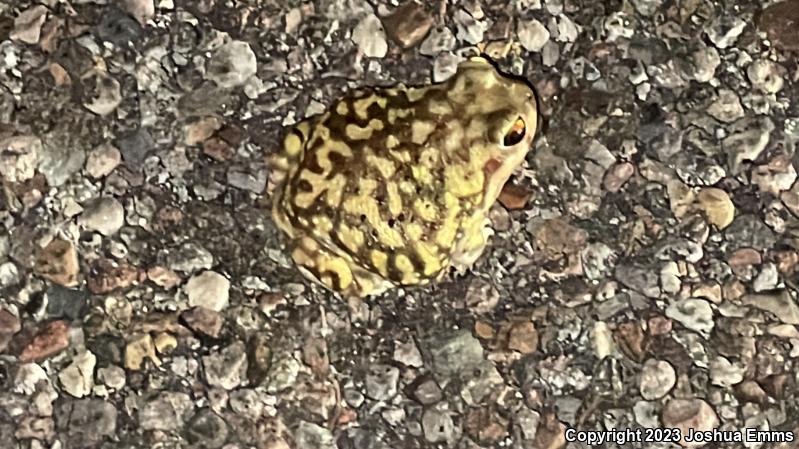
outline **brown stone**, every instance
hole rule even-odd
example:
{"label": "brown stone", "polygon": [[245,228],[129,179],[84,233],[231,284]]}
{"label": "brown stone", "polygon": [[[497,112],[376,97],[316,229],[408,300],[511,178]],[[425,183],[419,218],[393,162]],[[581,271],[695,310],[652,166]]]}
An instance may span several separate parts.
{"label": "brown stone", "polygon": [[503,187],[497,200],[508,210],[518,210],[524,208],[532,195],[532,192],[520,186],[508,183],[503,186]]}
{"label": "brown stone", "polygon": [[732,253],[732,254],[727,261],[733,272],[738,276],[751,277],[754,273],[754,267],[761,264],[762,260],[760,253],[756,250],[752,248],[741,248]]}
{"label": "brown stone", "polygon": [[182,281],[181,277],[175,272],[165,267],[156,266],[147,270],[147,277],[150,281],[163,288],[169,290],[179,285]]}
{"label": "brown stone", "polygon": [[647,321],[649,334],[653,336],[665,335],[671,332],[673,325],[671,319],[661,316],[656,316],[651,318]]}
{"label": "brown stone", "polygon": [[203,153],[215,160],[220,161],[227,161],[235,155],[235,149],[229,143],[218,137],[214,137],[203,141]]}
{"label": "brown stone", "polygon": [[546,413],[542,418],[537,429],[533,445],[537,449],[560,449],[566,446],[566,437],[565,439],[566,426],[559,421],[554,413]]}
{"label": "brown stone", "polygon": [[60,285],[67,287],[72,287],[78,284],[79,265],[77,252],[71,242],[59,239],[55,239],[38,252],[36,259],[34,269],[35,273],[42,277]]}
{"label": "brown stone", "polygon": [[43,326],[28,344],[23,349],[19,357],[20,361],[24,363],[38,361],[46,358],[65,350],[69,345],[69,327],[66,321],[59,320],[50,322]]}
{"label": "brown stone", "polygon": [[224,320],[220,313],[203,307],[195,307],[181,313],[180,317],[185,323],[187,327],[196,333],[212,337],[213,338],[218,338],[222,329]]}
{"label": "brown stone", "polygon": [[145,273],[137,268],[125,262],[118,263],[118,264],[107,259],[100,259],[93,267],[87,280],[87,284],[90,291],[95,294],[104,294],[119,289],[127,288],[146,279]]}
{"label": "brown stone", "polygon": [[638,361],[643,361],[645,352],[644,347],[644,342],[645,334],[639,322],[631,321],[620,324],[614,333],[614,340],[619,346],[623,353],[633,360]]}
{"label": "brown stone", "polygon": [[211,137],[221,126],[221,121],[215,117],[204,117],[189,124],[184,127],[184,142],[188,145],[195,145],[200,143]]}
{"label": "brown stone", "polygon": [[7,347],[13,336],[21,330],[21,324],[19,319],[9,311],[3,308],[0,311],[0,353],[2,353]]}
{"label": "brown stone", "polygon": [[535,233],[535,248],[542,251],[545,258],[550,259],[555,259],[564,254],[575,254],[580,252],[585,246],[588,235],[586,231],[573,225],[567,221],[560,218],[553,218],[545,222]]}
{"label": "brown stone", "polygon": [[476,336],[480,338],[488,340],[492,339],[497,335],[493,327],[490,323],[480,320],[475,322],[474,328]]}
{"label": "brown stone", "polygon": [[754,381],[750,380],[746,380],[734,386],[736,397],[743,402],[750,402],[762,404],[766,404],[768,401],[768,394]]}
{"label": "brown stone", "polygon": [[669,428],[677,428],[681,430],[682,437],[680,444],[685,447],[696,447],[704,445],[704,442],[689,442],[685,440],[685,436],[689,434],[689,430],[698,431],[710,431],[718,427],[719,421],[715,411],[708,403],[700,399],[673,399],[668,402],[663,409],[661,419],[663,426]]}
{"label": "brown stone", "polygon": [[774,46],[787,50],[799,50],[799,0],[788,0],[775,3],[766,8],[762,13],[758,24],[758,28],[765,31],[769,39]]}
{"label": "brown stone", "polygon": [[466,416],[465,423],[465,430],[472,438],[483,445],[490,444],[494,444],[505,438],[508,433],[507,429],[508,425],[507,419],[498,414],[496,410],[491,407],[481,407],[474,409],[470,409]]}
{"label": "brown stone", "polygon": [[422,41],[428,33],[433,24],[433,18],[425,8],[424,6],[412,0],[407,0],[392,11],[390,15],[382,19],[383,24],[387,34],[403,48],[409,48],[413,47]]}
{"label": "brown stone", "polygon": [[535,352],[538,346],[539,336],[533,322],[525,322],[515,323],[510,329],[508,335],[508,348],[525,354],[529,354]]}
{"label": "brown stone", "polygon": [[792,378],[792,377],[784,373],[767,376],[759,382],[762,387],[768,395],[778,400],[782,400],[794,396],[795,388],[795,383]]}
{"label": "brown stone", "polygon": [[635,168],[633,164],[629,162],[619,162],[610,167],[606,173],[603,182],[604,188],[608,191],[614,193],[620,191],[623,186],[635,172]]}

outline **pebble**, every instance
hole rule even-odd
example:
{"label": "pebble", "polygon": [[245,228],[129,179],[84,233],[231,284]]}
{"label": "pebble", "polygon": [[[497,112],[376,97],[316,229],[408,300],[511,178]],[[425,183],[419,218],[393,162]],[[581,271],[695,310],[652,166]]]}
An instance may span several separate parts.
{"label": "pebble", "polygon": [[442,391],[438,384],[432,378],[426,378],[416,386],[413,391],[413,397],[420,403],[424,405],[431,405],[440,401],[443,397]]}
{"label": "pebble", "polygon": [[737,364],[734,364],[726,358],[722,356],[717,356],[709,363],[709,372],[711,383],[724,388],[728,388],[739,383],[743,380],[744,372],[745,368]]}
{"label": "pebble", "polygon": [[403,364],[403,365],[415,368],[421,368],[424,364],[421,354],[414,340],[410,340],[405,342],[396,341],[393,353],[393,359],[398,362]]}
{"label": "pebble", "polygon": [[134,18],[143,26],[145,26],[147,21],[155,15],[155,6],[153,0],[124,0],[121,4],[122,9],[132,16]]}
{"label": "pebble", "polygon": [[464,10],[459,8],[455,12],[452,19],[455,21],[457,30],[457,39],[473,45],[477,44],[483,41],[484,34],[487,28],[486,24],[484,22],[480,21]]}
{"label": "pebble", "polygon": [[19,275],[19,271],[17,267],[14,263],[9,261],[5,263],[0,263],[0,289],[12,286],[18,284],[21,280]]}
{"label": "pebble", "polygon": [[102,441],[103,437],[115,437],[117,429],[117,418],[118,412],[113,403],[102,399],[92,398],[88,398],[72,402],[67,427],[82,437],[81,446],[87,447],[94,446],[94,444],[85,444],[88,442],[98,442]]}
{"label": "pebble", "polygon": [[189,444],[209,449],[220,449],[227,441],[229,432],[227,423],[218,415],[211,410],[206,408],[198,411],[189,421],[184,432],[186,439]]}
{"label": "pebble", "polygon": [[247,42],[234,40],[223,45],[215,51],[213,55],[206,65],[206,78],[214,82],[220,87],[224,89],[230,89],[243,85],[248,79],[256,74],[257,68],[257,62],[255,54]]}
{"label": "pebble", "polygon": [[189,305],[192,307],[203,307],[218,312],[227,307],[229,299],[229,295],[230,281],[220,274],[213,271],[206,271],[189,279],[184,288],[188,298]]}
{"label": "pebble", "polygon": [[124,361],[125,368],[129,370],[137,371],[142,369],[146,359],[148,359],[156,366],[160,366],[161,362],[158,358],[155,351],[155,346],[152,337],[148,334],[138,334],[130,338],[125,348]]}
{"label": "pebble", "polygon": [[458,64],[464,59],[450,52],[443,52],[438,54],[433,64],[433,73],[432,77],[434,83],[439,83],[445,81],[454,75],[456,72]]}
{"label": "pebble", "polygon": [[144,163],[147,156],[155,146],[154,140],[149,132],[144,129],[139,129],[124,134],[116,140],[116,144],[127,167],[135,171],[139,171]]}
{"label": "pebble", "polygon": [[530,354],[535,352],[538,348],[539,336],[537,331],[533,323],[528,321],[514,324],[510,329],[508,335],[508,349],[517,351],[523,354]]}
{"label": "pebble", "polygon": [[756,117],[749,119],[743,119],[735,124],[736,131],[727,137],[722,141],[722,145],[728,156],[728,163],[731,174],[738,174],[742,170],[744,161],[754,161],[765,150],[770,140],[770,135],[775,127],[772,121],[766,117]]}
{"label": "pebble", "polygon": [[202,358],[202,362],[206,379],[209,385],[227,390],[232,390],[245,382],[248,365],[244,342],[235,342],[217,352]]}
{"label": "pebble", "polygon": [[747,68],[747,75],[750,81],[755,88],[767,94],[774,94],[781,90],[784,84],[783,76],[785,69],[781,66],[767,59],[758,59],[751,63]]}
{"label": "pebble", "polygon": [[79,217],[78,222],[81,226],[91,231],[95,231],[106,236],[110,236],[117,233],[124,223],[124,208],[114,197],[102,197],[85,205],[83,213]]}
{"label": "pebble", "polygon": [[751,183],[757,185],[762,192],[767,192],[778,197],[784,191],[791,189],[797,178],[797,173],[792,161],[792,157],[785,153],[780,153],[773,157],[765,164],[756,166],[752,172],[751,177]]}
{"label": "pebble", "polygon": [[170,290],[179,285],[182,281],[181,277],[173,271],[167,268],[159,266],[149,268],[146,274],[148,279],[157,285],[167,290]]}
{"label": "pebble", "polygon": [[115,111],[122,101],[121,85],[115,78],[103,73],[98,72],[84,79],[83,83],[87,84],[87,96],[90,100],[83,104],[86,109],[100,116],[105,116]]}
{"label": "pebble", "polygon": [[14,27],[9,36],[11,39],[21,41],[30,44],[35,44],[39,42],[42,27],[45,21],[48,10],[44,5],[37,5],[27,9],[18,15],[14,20]]}
{"label": "pebble", "polygon": [[603,186],[608,192],[615,193],[619,192],[627,181],[630,179],[635,172],[635,166],[631,163],[626,161],[617,163],[610,167],[604,175]]}
{"label": "pebble", "polygon": [[697,82],[704,83],[711,81],[715,77],[715,73],[721,62],[721,58],[718,51],[715,47],[708,46],[701,44],[698,49],[691,54],[691,60],[693,67],[693,71],[692,76]]}
{"label": "pebble", "polygon": [[218,338],[221,332],[224,320],[220,313],[203,307],[195,307],[181,313],[180,317],[190,329],[199,334],[209,336],[213,338]]}
{"label": "pebble", "polygon": [[619,281],[627,287],[644,295],[653,298],[660,296],[660,289],[658,283],[659,279],[657,273],[649,267],[629,264],[621,264],[616,267],[615,276]]}
{"label": "pebble", "polygon": [[33,338],[23,349],[19,357],[20,362],[25,363],[39,361],[59,353],[69,346],[69,326],[66,321],[56,320],[48,323],[42,326]]}
{"label": "pebble", "polygon": [[249,191],[256,194],[260,194],[265,190],[268,175],[266,169],[255,169],[252,171],[229,170],[227,174],[227,181],[229,185],[236,188]]}
{"label": "pebble", "polygon": [[283,354],[273,359],[271,368],[266,386],[267,393],[276,393],[284,390],[293,387],[297,379],[300,368],[300,363],[293,357],[287,354]]}
{"label": "pebble", "polygon": [[754,280],[752,285],[755,292],[762,292],[775,289],[779,281],[779,274],[775,265],[776,264],[770,263],[763,264],[760,271]]}
{"label": "pebble", "polygon": [[739,301],[744,305],[749,306],[771,313],[780,321],[786,324],[795,325],[799,325],[799,306],[791,294],[786,288],[778,291],[767,293],[746,294]]}
{"label": "pebble", "polygon": [[294,438],[296,445],[296,449],[336,449],[337,447],[332,432],[326,428],[307,421],[300,421],[294,432]]}
{"label": "pebble", "polygon": [[100,382],[107,387],[116,390],[121,390],[126,385],[126,375],[124,369],[115,365],[111,365],[105,367],[99,368],[97,372],[97,377]]}
{"label": "pebble", "polygon": [[83,351],[74,357],[71,364],[59,372],[58,377],[63,389],[69,394],[77,398],[81,398],[91,394],[94,384],[94,371],[96,363],[96,357],[91,351]]}
{"label": "pebble", "polygon": [[769,39],[774,46],[785,50],[792,51],[799,50],[799,30],[796,25],[799,21],[799,0],[786,0],[774,2],[764,9],[760,16],[759,27],[761,30],[765,30]]}
{"label": "pebble", "polygon": [[264,409],[264,399],[260,393],[254,389],[242,388],[231,392],[229,399],[229,407],[237,414],[253,420],[257,420],[262,416]]}
{"label": "pebble", "polygon": [[121,162],[121,153],[117,148],[110,144],[104,144],[99,146],[88,154],[85,167],[86,173],[94,179],[100,179],[112,173]]}
{"label": "pebble", "polygon": [[170,391],[161,391],[154,396],[148,399],[138,410],[138,421],[141,429],[146,430],[175,431],[181,429],[194,408],[194,405],[189,395],[185,393]]}
{"label": "pebble", "polygon": [[449,52],[455,49],[457,42],[455,36],[449,28],[444,26],[433,29],[422,43],[419,50],[420,54],[427,56],[434,57],[444,51]]}
{"label": "pebble", "polygon": [[714,327],[713,312],[709,302],[703,299],[691,298],[675,301],[667,307],[666,312],[667,317],[679,322],[688,329],[705,334],[709,334]]}
{"label": "pebble", "polygon": [[363,17],[353,30],[351,39],[365,56],[372,58],[382,58],[386,56],[388,49],[388,45],[386,39],[386,33],[380,20],[375,14],[371,13]]}
{"label": "pebble", "polygon": [[429,32],[434,22],[433,18],[428,12],[424,6],[412,0],[407,0],[393,10],[391,14],[383,18],[383,24],[388,35],[404,49],[412,48],[421,42]]}
{"label": "pebble", "polygon": [[186,242],[175,250],[169,252],[166,256],[169,267],[173,270],[183,273],[193,273],[205,269],[210,269],[214,261],[212,254],[201,245],[191,242]]}
{"label": "pebble", "polygon": [[533,19],[532,20],[520,21],[517,26],[517,35],[520,43],[525,50],[532,52],[540,52],[549,40],[550,36],[548,29],[540,21]]}
{"label": "pebble", "polygon": [[44,175],[50,187],[59,187],[65,183],[84,166],[86,154],[85,149],[81,147],[82,142],[77,141],[73,142],[74,137],[69,137],[61,134],[67,130],[58,129],[53,131],[43,138],[43,143],[42,150],[39,156],[38,171]]}
{"label": "pebble", "polygon": [[38,137],[31,135],[20,135],[6,138],[0,138],[0,172],[7,181],[13,183],[26,181],[33,178],[39,160],[39,156],[42,151],[42,141]]}
{"label": "pebble", "polygon": [[724,49],[734,44],[746,26],[747,22],[742,18],[732,13],[721,15],[708,24],[704,31],[717,48]]}
{"label": "pebble", "polygon": [[719,229],[723,229],[730,225],[733,221],[735,213],[735,207],[728,195],[725,191],[717,188],[704,188],[697,194],[697,207],[705,213],[708,218],[708,221]]}
{"label": "pebble", "polygon": [[720,89],[717,99],[708,106],[707,111],[709,115],[722,122],[731,123],[743,117],[744,115],[744,110],[739,98],[732,90],[726,89]]}
{"label": "pebble", "polygon": [[760,250],[769,248],[775,243],[777,238],[772,230],[755,214],[743,214],[735,218],[732,223],[725,229],[724,234],[725,238],[729,244],[729,250],[735,250],[741,248],[751,248],[755,250]]}
{"label": "pebble", "polygon": [[461,330],[440,336],[436,336],[430,343],[428,349],[432,357],[433,367],[433,372],[442,378],[447,378],[455,375],[468,373],[483,363],[483,349],[479,342],[469,331]]}
{"label": "pebble", "polygon": [[422,426],[426,440],[431,443],[447,443],[455,440],[460,433],[460,429],[456,427],[450,412],[446,411],[441,411],[431,408],[424,411],[422,415]]}
{"label": "pebble", "polygon": [[21,329],[21,323],[18,317],[17,317],[8,310],[4,308],[0,308],[0,353],[4,352],[14,335],[18,333]]}
{"label": "pebble", "polygon": [[667,361],[653,359],[649,359],[644,364],[641,371],[639,387],[642,397],[647,400],[656,400],[662,398],[673,388],[676,383],[676,372],[673,366]]}
{"label": "pebble", "polygon": [[682,437],[680,444],[685,447],[698,447],[707,444],[703,442],[697,443],[690,443],[685,440],[685,436],[688,435],[689,431],[699,432],[710,431],[718,427],[719,421],[715,411],[708,403],[700,399],[672,399],[666,403],[661,414],[662,426],[669,428],[676,428],[680,429]]}
{"label": "pebble", "polygon": [[388,400],[397,394],[397,387],[399,379],[399,370],[395,367],[388,365],[378,365],[370,367],[365,379],[366,395],[374,400],[383,401]]}
{"label": "pebble", "polygon": [[130,42],[136,41],[142,36],[143,32],[142,26],[131,16],[117,8],[108,8],[100,17],[100,21],[96,27],[96,33],[99,38],[118,46],[125,46]]}

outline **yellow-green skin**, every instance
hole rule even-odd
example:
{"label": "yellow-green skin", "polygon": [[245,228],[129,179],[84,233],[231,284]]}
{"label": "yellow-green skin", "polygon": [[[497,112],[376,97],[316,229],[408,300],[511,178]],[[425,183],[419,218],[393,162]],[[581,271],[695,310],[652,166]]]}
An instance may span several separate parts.
{"label": "yellow-green skin", "polygon": [[[473,58],[460,64],[456,74],[445,83],[415,88],[398,87],[355,91],[337,102],[327,112],[301,122],[285,136],[283,151],[273,159],[275,185],[272,215],[276,224],[287,236],[292,258],[305,276],[349,297],[361,297],[378,294],[394,286],[424,284],[443,275],[451,265],[460,270],[472,265],[484,249],[491,232],[486,214],[514,169],[522,163],[534,137],[537,118],[535,94],[527,83],[503,75],[483,58]],[[524,136],[508,145],[506,137],[523,122]]]}

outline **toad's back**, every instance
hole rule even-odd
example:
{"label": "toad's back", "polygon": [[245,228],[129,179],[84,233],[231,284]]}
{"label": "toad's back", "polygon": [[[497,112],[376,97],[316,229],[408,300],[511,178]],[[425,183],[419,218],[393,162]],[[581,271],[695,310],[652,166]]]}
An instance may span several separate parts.
{"label": "toad's back", "polygon": [[416,284],[438,276],[450,263],[459,240],[482,225],[486,210],[496,197],[496,173],[504,161],[497,157],[495,140],[520,112],[508,99],[518,82],[500,77],[492,66],[482,62],[474,72],[464,71],[446,83],[419,88],[402,87],[356,91],[337,102],[324,114],[299,123],[285,139],[284,152],[276,160],[275,168],[283,174],[274,196],[273,216],[278,226],[292,238],[293,258],[316,279],[337,290],[347,289],[346,284]]}

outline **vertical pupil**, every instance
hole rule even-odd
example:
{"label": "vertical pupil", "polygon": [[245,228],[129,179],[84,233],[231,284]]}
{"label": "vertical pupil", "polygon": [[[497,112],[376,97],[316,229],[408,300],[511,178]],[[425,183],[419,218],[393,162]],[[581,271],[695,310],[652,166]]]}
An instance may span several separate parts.
{"label": "vertical pupil", "polygon": [[521,141],[524,137],[525,131],[526,126],[524,120],[520,117],[518,117],[511,128],[504,137],[503,142],[505,146],[511,146],[515,145]]}

